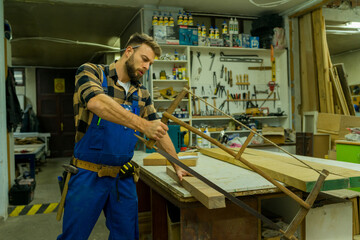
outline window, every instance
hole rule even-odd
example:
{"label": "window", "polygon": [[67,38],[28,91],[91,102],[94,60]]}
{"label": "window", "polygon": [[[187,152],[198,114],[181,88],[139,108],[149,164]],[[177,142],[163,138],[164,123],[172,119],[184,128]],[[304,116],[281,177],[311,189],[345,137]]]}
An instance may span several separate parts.
{"label": "window", "polygon": [[18,86],[24,86],[25,84],[25,69],[23,68],[15,68],[14,71],[15,85]]}

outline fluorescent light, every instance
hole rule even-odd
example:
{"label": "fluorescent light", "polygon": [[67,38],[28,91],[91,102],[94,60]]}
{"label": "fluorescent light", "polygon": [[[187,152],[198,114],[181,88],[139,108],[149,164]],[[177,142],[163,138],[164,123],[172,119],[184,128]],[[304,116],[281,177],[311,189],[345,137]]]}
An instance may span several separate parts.
{"label": "fluorescent light", "polygon": [[349,22],[345,23],[345,26],[349,28],[360,28],[360,22]]}
{"label": "fluorescent light", "polygon": [[326,30],[326,33],[329,34],[347,35],[358,34],[360,33],[360,30],[358,29],[356,30]]}

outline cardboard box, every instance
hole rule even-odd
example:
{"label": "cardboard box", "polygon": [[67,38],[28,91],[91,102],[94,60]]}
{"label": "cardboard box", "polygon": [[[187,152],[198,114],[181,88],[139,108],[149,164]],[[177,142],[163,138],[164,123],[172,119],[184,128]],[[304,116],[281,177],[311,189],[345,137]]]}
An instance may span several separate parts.
{"label": "cardboard box", "polygon": [[[285,139],[284,128],[280,127],[263,127],[262,129],[262,133],[264,137],[265,137],[271,141],[277,144],[280,144],[285,143]],[[266,143],[265,141],[264,143]]]}
{"label": "cardboard box", "polygon": [[320,133],[326,133],[331,135],[331,145],[333,149],[335,146],[335,141],[338,140],[345,139],[345,135],[349,133],[350,132],[346,128],[356,127],[360,127],[360,117],[352,116],[347,116],[338,114],[320,113],[318,114],[317,127],[317,132]]}
{"label": "cardboard box", "polygon": [[153,28],[153,36],[154,40],[160,44],[165,44],[166,42],[166,26],[154,25]]}
{"label": "cardboard box", "polygon": [[198,31],[197,27],[193,26],[180,26],[179,29],[179,41],[180,45],[198,45]]}

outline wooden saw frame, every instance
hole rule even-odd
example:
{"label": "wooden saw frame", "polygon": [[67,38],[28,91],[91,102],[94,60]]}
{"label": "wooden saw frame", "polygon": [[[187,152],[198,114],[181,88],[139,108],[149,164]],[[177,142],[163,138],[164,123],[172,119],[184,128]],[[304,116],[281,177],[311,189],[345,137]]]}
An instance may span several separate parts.
{"label": "wooden saw frame", "polygon": [[[206,139],[232,156],[237,160],[241,162],[263,177],[277,187],[287,195],[300,204],[301,208],[296,215],[286,230],[287,231],[279,230],[287,239],[296,240],[297,238],[293,235],[309,211],[317,197],[327,176],[330,175],[328,171],[324,169],[321,172],[313,168],[273,142],[261,135],[255,130],[251,129],[231,116],[229,115],[207,102],[190,91],[188,86],[185,86],[163,115],[161,121],[166,124],[170,120],[196,134]],[[274,146],[302,163],[309,168],[310,168],[320,174],[312,190],[305,201],[299,197],[294,193],[279,183],[260,169],[242,157],[243,153],[250,142],[254,135],[257,135],[270,143]],[[216,140],[208,136],[195,128],[175,117],[172,114],[179,104],[180,102],[187,94],[191,94],[213,108],[222,113],[242,126],[250,130],[250,133],[243,145],[237,153],[222,144]],[[146,142],[146,146],[151,149],[155,146],[156,140],[151,139]]]}

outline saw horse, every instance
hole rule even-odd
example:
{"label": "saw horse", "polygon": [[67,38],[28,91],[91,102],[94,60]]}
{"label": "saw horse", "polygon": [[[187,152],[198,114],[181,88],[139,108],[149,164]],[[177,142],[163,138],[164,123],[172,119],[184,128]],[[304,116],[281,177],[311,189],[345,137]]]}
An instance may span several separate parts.
{"label": "saw horse", "polygon": [[[196,95],[190,91],[188,86],[185,86],[163,115],[161,121],[166,124],[170,120],[196,134],[206,139],[216,146],[232,156],[237,160],[241,162],[263,177],[277,187],[284,193],[300,204],[300,208],[296,215],[286,230],[281,229],[281,228],[269,219],[244,203],[240,200],[199,174],[172,156],[161,149],[155,146],[156,142],[154,139],[146,140],[143,138],[136,135],[140,140],[144,142],[149,149],[153,148],[168,159],[171,162],[178,165],[216,190],[224,194],[224,196],[234,203],[250,213],[264,222],[269,223],[274,229],[279,231],[286,238],[292,240],[297,240],[294,234],[301,223],[309,211],[320,192],[325,179],[330,173],[324,169],[321,172],[313,168],[295,156],[268,139],[258,133],[255,129],[251,129],[231,116],[222,111]],[[255,134],[267,141],[271,144],[313,170],[320,174],[312,190],[305,201],[290,190],[282,185],[260,169],[242,157],[243,153]],[[179,104],[180,102],[187,94],[191,94],[213,108],[230,118],[250,131],[250,133],[243,145],[237,153],[222,144],[218,141],[208,136],[195,128],[175,117],[172,114]]]}

